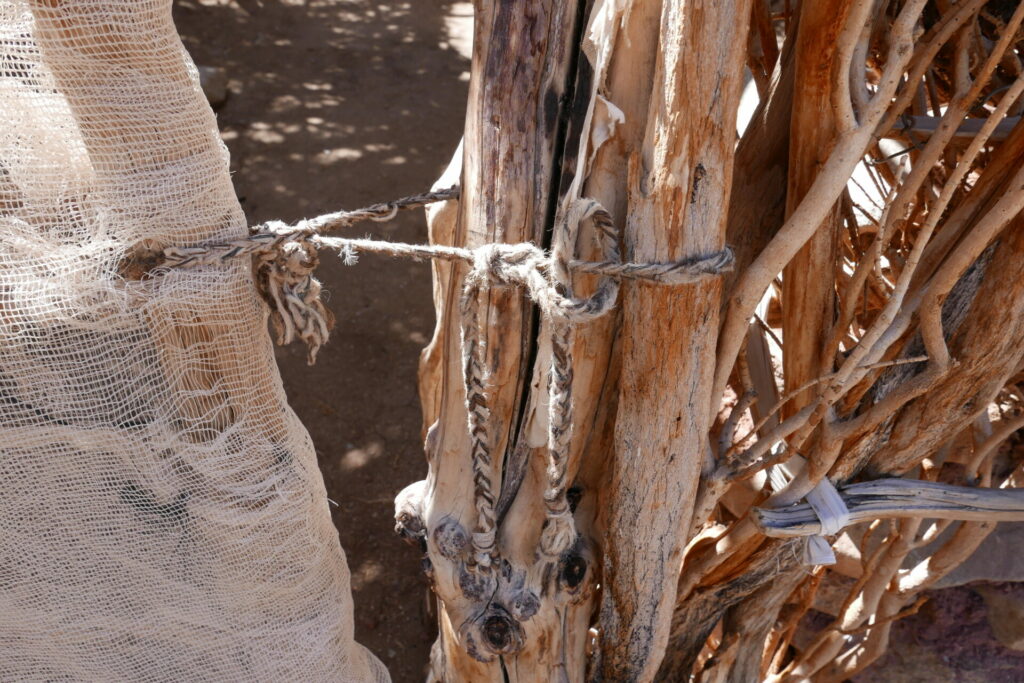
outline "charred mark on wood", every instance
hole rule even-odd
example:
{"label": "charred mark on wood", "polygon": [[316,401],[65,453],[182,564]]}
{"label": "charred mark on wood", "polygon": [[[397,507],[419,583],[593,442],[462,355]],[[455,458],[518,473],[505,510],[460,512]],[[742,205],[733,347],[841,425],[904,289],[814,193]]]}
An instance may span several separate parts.
{"label": "charred mark on wood", "polygon": [[512,614],[520,621],[526,621],[536,614],[540,606],[540,602],[538,597],[534,592],[524,589],[513,595],[509,608]]}
{"label": "charred mark on wood", "polygon": [[474,659],[481,662],[490,662],[493,658],[480,652],[472,633],[465,633],[462,639],[465,645],[467,653]]}
{"label": "charred mark on wood", "polygon": [[575,589],[581,584],[586,576],[587,568],[587,562],[581,555],[574,553],[563,558],[562,562],[560,578],[562,583],[570,589]]}
{"label": "charred mark on wood", "polygon": [[705,167],[699,162],[694,169],[690,201],[691,205],[696,203],[700,182],[706,177],[707,173]]}
{"label": "charred mark on wood", "polygon": [[458,569],[458,581],[460,589],[464,596],[468,599],[481,602],[485,601],[492,592],[494,583],[493,579],[489,580],[484,576],[476,572],[471,572],[464,563],[460,563]]}
{"label": "charred mark on wood", "polygon": [[563,98],[553,88],[549,88],[545,93],[543,98],[544,118],[544,124],[545,130],[548,135],[555,135],[559,122],[559,114],[562,108]]}
{"label": "charred mark on wood", "polygon": [[571,513],[575,513],[583,495],[583,489],[578,485],[574,485],[567,490],[566,494],[566,498],[570,508]]}

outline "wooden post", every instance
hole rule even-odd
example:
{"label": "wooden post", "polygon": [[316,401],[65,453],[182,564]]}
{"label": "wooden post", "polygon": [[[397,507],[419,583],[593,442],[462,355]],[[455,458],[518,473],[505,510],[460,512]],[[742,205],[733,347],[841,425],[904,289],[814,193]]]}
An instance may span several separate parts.
{"label": "wooden post", "polygon": [[[421,492],[417,491],[413,516],[421,515],[429,571],[439,600],[440,637],[433,654],[432,676],[446,680],[541,680],[570,665],[562,647],[560,615],[550,607],[541,610],[540,584],[531,574],[542,521],[543,447],[530,439],[537,392],[547,389],[536,380],[538,320],[521,290],[490,288],[481,296],[478,317],[484,322],[481,342],[486,380],[485,456],[472,452],[467,423],[459,310],[466,267],[441,265],[435,269],[435,299],[438,309],[438,329],[421,365],[421,380],[437,384],[423,387],[430,472]],[[431,241],[470,247],[492,242],[545,244],[553,221],[560,153],[580,10],[575,2],[542,1],[528,4],[503,0],[477,3],[471,83],[461,166],[461,197],[457,208],[445,207],[432,217]],[[473,503],[485,497],[498,526],[491,567],[484,567],[472,553],[474,534],[480,534],[480,512]],[[582,660],[575,656],[573,663],[578,679]],[[585,622],[576,640],[586,635]]]}
{"label": "wooden post", "polygon": [[[610,477],[604,490],[607,534],[601,619],[601,671],[605,681],[651,680],[667,647],[678,574],[702,465],[707,454],[708,419],[721,293],[720,281],[673,289],[630,284],[622,295],[621,370]],[[645,123],[642,141],[628,157],[627,256],[636,261],[666,261],[723,248],[735,141],[736,113],[740,96],[750,2],[731,2],[663,3],[658,23],[650,22],[644,44],[657,46],[653,61],[653,89],[642,119]],[[610,94],[613,101],[630,101],[627,92]],[[634,94],[637,86],[623,83]]]}

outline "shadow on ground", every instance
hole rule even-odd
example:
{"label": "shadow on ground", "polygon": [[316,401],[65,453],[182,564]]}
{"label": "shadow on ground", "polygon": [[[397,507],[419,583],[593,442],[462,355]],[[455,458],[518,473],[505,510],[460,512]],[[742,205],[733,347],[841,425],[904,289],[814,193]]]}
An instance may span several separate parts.
{"label": "shadow on ground", "polygon": [[[461,135],[468,79],[467,38],[471,13],[470,4],[431,0],[400,2],[336,1],[176,0],[173,14],[185,45],[198,64],[225,68],[231,93],[217,113],[222,136],[230,150],[233,182],[251,224],[271,219],[293,220],[343,208],[353,208],[426,190],[444,168]],[[429,266],[365,256],[357,267],[346,267],[326,253],[319,273],[338,324],[314,367],[306,367],[303,347],[280,348],[277,356],[290,402],[313,436],[330,499],[339,503],[332,511],[352,572],[357,638],[383,659],[396,682],[422,680],[434,627],[425,613],[425,587],[416,553],[393,535],[392,504],[395,492],[425,475],[416,384],[417,355],[430,336],[433,324]],[[406,241],[426,241],[423,212],[413,212],[389,224],[355,227],[356,234]]]}

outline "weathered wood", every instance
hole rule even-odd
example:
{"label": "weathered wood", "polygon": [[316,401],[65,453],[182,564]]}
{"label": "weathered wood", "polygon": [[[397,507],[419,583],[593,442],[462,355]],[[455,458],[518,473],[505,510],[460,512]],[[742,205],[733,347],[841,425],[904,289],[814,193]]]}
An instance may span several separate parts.
{"label": "weathered wood", "polygon": [[793,92],[795,75],[793,40],[784,47],[780,63],[773,74],[770,87],[766,97],[762,99],[736,149],[733,184],[737,188],[742,188],[743,192],[730,192],[726,242],[735,252],[737,265],[736,270],[726,278],[724,287],[730,292],[739,275],[756,257],[784,223],[785,218]]}
{"label": "weathered wood", "polygon": [[[829,3],[802,3],[796,36],[793,75],[795,83],[790,124],[787,205],[787,219],[798,208],[831,152],[843,125],[837,108],[833,106],[833,86],[845,65],[839,37],[847,23],[854,4],[852,0]],[[837,302],[833,282],[841,220],[839,203],[836,202],[812,236],[782,270],[782,300],[783,372],[787,394],[832,370],[832,359],[825,357]],[[822,388],[816,385],[800,393],[782,407],[781,419],[788,418],[808,404]]]}
{"label": "weathered wood", "polygon": [[794,550],[794,541],[771,540],[750,555],[747,562],[731,571],[719,571],[709,577],[707,582],[687,596],[687,600],[679,604],[674,612],[670,640],[665,658],[658,672],[657,681],[688,681],[698,657],[712,630],[727,611],[739,603],[756,595],[780,576],[797,566],[797,554]]}
{"label": "weathered wood", "polygon": [[[656,290],[642,285],[623,288],[622,365],[614,441],[615,456],[606,492],[606,539],[600,639],[600,676],[617,681],[650,680],[656,672],[668,642],[675,597],[675,585],[707,443],[708,420],[713,364],[709,360],[716,343],[721,284],[715,281],[675,291]],[[659,31],[647,39],[658,44],[654,82],[642,148],[630,160],[628,224],[625,233],[628,256],[636,260],[665,260],[714,251],[723,246],[731,180],[735,126],[750,5],[746,0],[715,3],[663,3]]]}
{"label": "weathered wood", "polygon": [[[916,115],[907,115],[891,133],[895,136],[910,134],[917,136],[928,136],[935,132],[941,121],[940,117]],[[960,139],[970,139],[978,134],[987,119],[979,118],[968,118],[955,130],[954,137]],[[1011,116],[999,122],[989,139],[993,142],[1000,142],[1005,140],[1021,120],[1020,116]]]}
{"label": "weathered wood", "polygon": [[[436,319],[434,332],[430,341],[421,353],[418,371],[418,387],[423,421],[422,436],[425,440],[431,426],[438,420],[442,399],[442,378],[444,362],[445,336],[449,321],[439,314]],[[446,202],[429,205],[426,209],[429,243],[436,245],[454,245],[459,212],[458,200],[451,200]],[[445,294],[458,285],[452,285],[454,265],[444,260],[432,260],[432,294],[436,312],[443,310]],[[448,166],[440,178],[433,185],[432,189],[451,187],[460,183],[463,157],[463,145],[461,140]],[[431,454],[431,449],[427,448],[427,453]]]}
{"label": "weathered wood", "polygon": [[[862,463],[870,452],[868,466],[874,474],[901,474],[918,463],[980,414],[1019,366],[1024,355],[1024,349],[1011,341],[1019,334],[1024,334],[1024,317],[1018,303],[1024,295],[1024,219],[1018,216],[1009,223],[1002,239],[996,246],[984,270],[986,274],[975,293],[963,302],[969,308],[959,324],[951,329],[951,352],[958,362],[959,372],[949,374],[929,393],[910,403],[893,416],[886,443],[876,443],[867,436],[858,440],[856,451],[852,452],[848,463]],[[847,477],[851,468],[836,469]]]}
{"label": "weathered wood", "polygon": [[[518,494],[528,503],[508,510],[497,538],[494,567],[476,567],[468,546],[480,523],[473,501],[477,494],[498,500],[503,488],[503,468],[524,446],[536,328],[533,312],[518,290],[488,289],[481,303],[489,411],[487,425],[490,456],[475,484],[467,428],[458,313],[465,267],[435,270],[435,292],[439,321],[433,346],[427,351],[421,372],[440,389],[425,388],[425,420],[431,423],[427,439],[430,466],[421,513],[434,590],[441,602],[441,632],[435,660],[444,667],[432,675],[444,680],[541,680],[558,672],[562,654],[557,615],[538,615],[540,586],[527,578],[541,524],[539,484],[543,479],[542,453],[526,462],[526,479]],[[528,9],[508,0],[476,3],[473,61],[461,169],[461,194],[456,218],[435,218],[431,239],[467,246],[493,242],[544,242],[553,217],[551,209],[557,171],[556,153],[578,11],[575,3],[535,2]],[[526,661],[514,661],[522,651]]]}
{"label": "weathered wood", "polygon": [[[889,622],[905,612],[917,592],[971,549],[963,538],[948,546],[906,595],[890,589],[910,548],[928,533],[915,518],[865,540],[864,565],[837,627],[805,652],[790,651],[790,635],[818,585],[798,563],[798,540],[772,540],[771,516],[798,516],[799,533],[821,532],[806,506],[772,508],[799,501],[826,475],[840,481],[863,472],[906,472],[953,438],[969,439],[969,428],[1023,363],[994,327],[1001,318],[1016,330],[1021,295],[1017,222],[1019,178],[1007,160],[1020,143],[1014,122],[963,123],[964,105],[986,94],[1005,112],[1019,92],[986,86],[1007,39],[997,41],[988,58],[961,54],[948,69],[955,78],[931,96],[953,113],[933,126],[913,88],[950,50],[988,49],[955,40],[983,3],[969,0],[921,20],[924,0],[878,9],[870,0],[801,4],[777,61],[767,3],[634,0],[564,8],[480,3],[460,206],[431,217],[432,239],[459,244],[530,239],[584,259],[596,257],[592,226],[563,224],[579,197],[596,197],[622,227],[625,259],[664,261],[735,245],[739,272],[734,279],[666,290],[635,282],[623,285],[618,311],[577,332],[571,344],[574,423],[566,461],[579,540],[556,564],[535,561],[544,515],[547,406],[551,359],[565,350],[550,343],[548,321],[533,322],[517,294],[489,291],[486,306],[493,453],[491,467],[503,575],[479,581],[465,551],[475,526],[456,316],[461,273],[437,269],[438,333],[424,357],[421,382],[431,471],[422,506],[426,545],[443,608],[434,675],[452,680],[656,680],[798,680],[806,674],[837,680],[883,651]],[[880,168],[892,215],[857,214],[844,189],[863,154],[876,155],[877,134],[906,135],[932,126],[909,158],[911,170]],[[753,64],[764,101],[737,147],[733,134],[744,63]],[[959,459],[979,481],[992,476],[992,456],[1007,427]],[[800,471],[782,490],[773,490],[762,472],[771,461],[791,458]],[[896,507],[857,495],[847,496],[855,519],[876,520]],[[950,172],[959,154],[979,175],[946,206],[962,176]],[[528,53],[513,31],[536,31],[546,25],[549,39]],[[915,497],[916,514],[951,515],[949,503]],[[780,333],[749,322],[772,285],[776,296],[760,311]],[[594,278],[576,273],[564,286],[577,294],[591,292]],[[951,298],[958,317],[935,323],[936,309]],[[862,644],[848,644],[841,629],[868,630]],[[985,311],[969,303],[983,294],[1000,309]],[[782,362],[774,362],[766,338],[775,335]],[[974,260],[969,287],[952,288]],[[885,433],[869,440],[864,433],[883,423]]]}
{"label": "weathered wood", "polygon": [[[1024,490],[965,487],[916,480],[896,479],[880,479],[849,485],[839,491],[849,510],[849,525],[879,519],[912,517],[920,518],[980,521],[1024,521]],[[772,537],[787,538],[822,534],[822,526],[809,504],[800,504],[787,508],[753,508],[755,522],[763,533]]]}

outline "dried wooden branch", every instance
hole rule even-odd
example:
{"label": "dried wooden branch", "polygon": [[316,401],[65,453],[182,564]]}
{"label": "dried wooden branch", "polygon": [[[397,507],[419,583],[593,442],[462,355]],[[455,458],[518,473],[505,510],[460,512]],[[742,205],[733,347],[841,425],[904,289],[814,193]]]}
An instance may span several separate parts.
{"label": "dried wooden branch", "polygon": [[[919,518],[982,521],[1024,521],[1024,490],[976,488],[905,479],[880,479],[850,485],[839,490],[849,510],[851,524],[878,519],[914,517]],[[757,526],[766,536],[786,538],[821,534],[821,524],[810,505],[801,504],[786,508],[754,508],[752,512]]]}
{"label": "dried wooden branch", "polygon": [[[934,116],[908,115],[891,131],[894,137],[908,132],[920,137],[928,137],[935,133],[942,123],[942,118]],[[989,122],[990,118],[967,118],[954,131],[953,135],[954,139],[973,139],[979,134],[984,126]],[[1012,116],[997,121],[994,129],[988,137],[990,142],[1003,142],[1020,121],[1022,117],[1016,116]]]}

